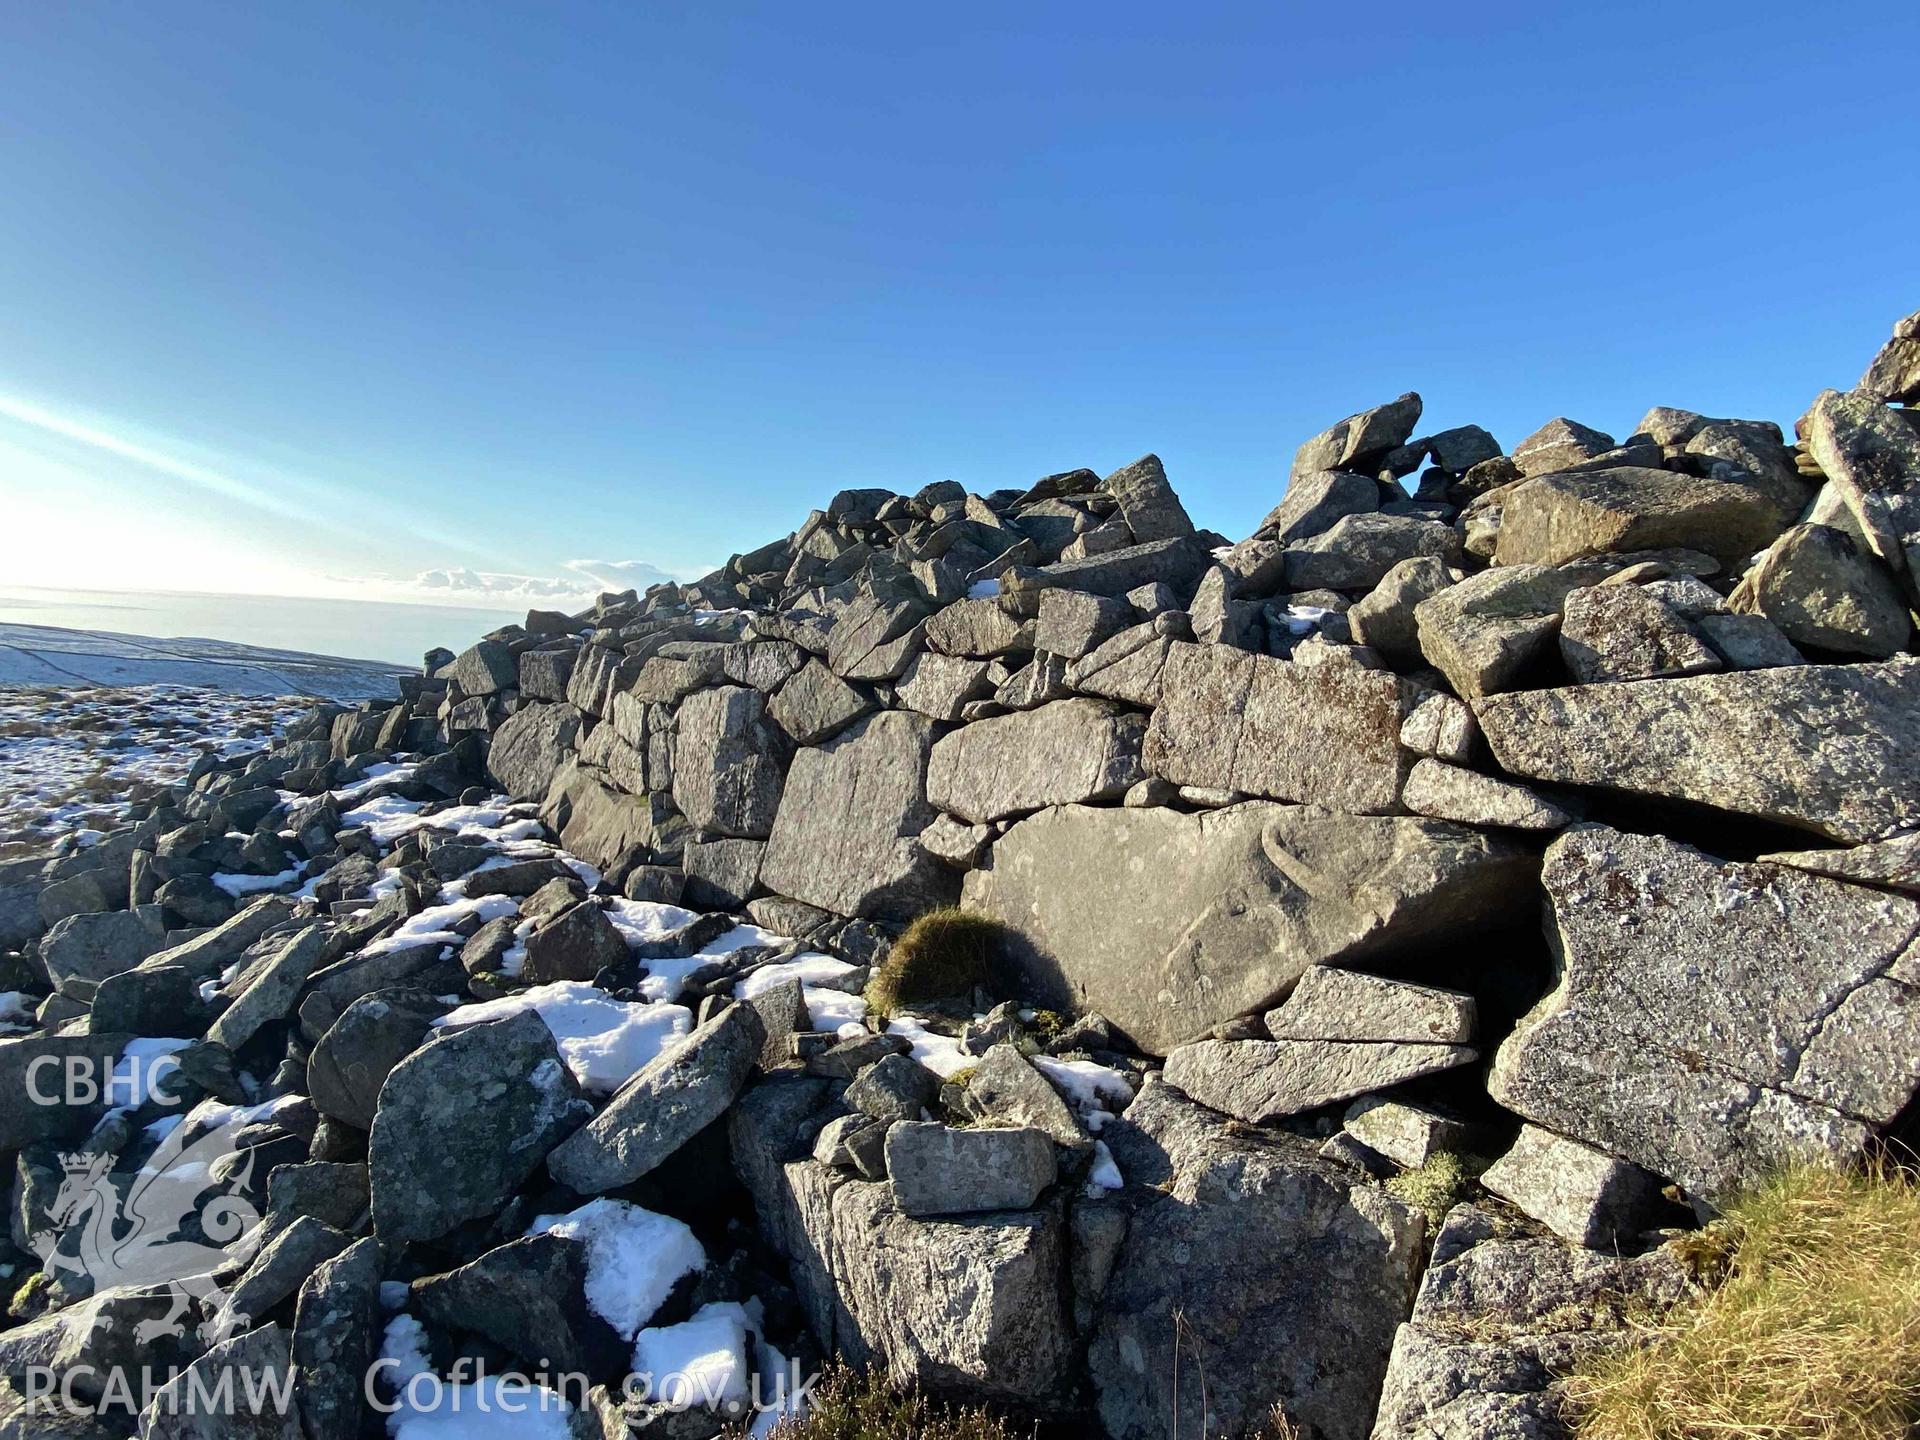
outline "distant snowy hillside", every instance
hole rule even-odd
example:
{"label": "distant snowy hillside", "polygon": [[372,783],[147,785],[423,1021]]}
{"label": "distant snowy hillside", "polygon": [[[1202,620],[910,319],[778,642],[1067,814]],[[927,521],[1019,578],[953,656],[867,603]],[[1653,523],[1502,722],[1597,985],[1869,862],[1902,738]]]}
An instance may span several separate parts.
{"label": "distant snowy hillside", "polygon": [[398,676],[412,672],[409,667],[197,638],[162,639],[120,633],[17,624],[0,624],[0,683],[23,685],[187,685],[204,687],[232,695],[261,697],[295,695],[350,702],[370,698],[396,698]]}

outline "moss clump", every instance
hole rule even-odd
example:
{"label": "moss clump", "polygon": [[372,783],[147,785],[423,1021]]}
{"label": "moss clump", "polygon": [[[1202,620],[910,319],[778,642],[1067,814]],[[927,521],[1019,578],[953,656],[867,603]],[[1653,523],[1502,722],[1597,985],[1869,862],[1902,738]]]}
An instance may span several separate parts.
{"label": "moss clump", "polygon": [[776,1440],[1009,1440],[1037,1434],[1037,1430],[1015,1430],[1003,1419],[983,1409],[946,1406],[929,1400],[918,1392],[895,1391],[879,1369],[862,1373],[837,1365],[830,1367],[810,1396],[811,1405],[803,1416],[782,1421],[771,1431]]}
{"label": "moss clump", "polygon": [[1723,1284],[1645,1328],[1644,1342],[1590,1358],[1569,1378],[1567,1391],[1580,1440],[1689,1440],[1693,1437],[1740,1437],[1749,1440],[1909,1440],[1920,1421],[1920,1191],[1913,1180],[1889,1170],[1862,1174],[1799,1167],[1730,1204],[1720,1226],[1731,1242]]}
{"label": "moss clump", "polygon": [[944,907],[921,914],[905,930],[868,983],[865,993],[871,1011],[887,1017],[902,1007],[968,996],[975,987],[989,984],[994,962],[1001,952],[1006,929],[995,919],[956,907]]}
{"label": "moss clump", "polygon": [[1488,1162],[1480,1157],[1452,1151],[1439,1151],[1419,1168],[1393,1176],[1385,1182],[1386,1188],[1396,1196],[1423,1211],[1432,1225],[1438,1226],[1450,1210],[1469,1195],[1478,1177],[1488,1166]]}

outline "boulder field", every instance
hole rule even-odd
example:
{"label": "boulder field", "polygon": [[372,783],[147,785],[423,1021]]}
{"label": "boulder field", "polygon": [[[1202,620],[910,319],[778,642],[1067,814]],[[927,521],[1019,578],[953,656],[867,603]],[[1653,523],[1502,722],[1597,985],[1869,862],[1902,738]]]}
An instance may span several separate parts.
{"label": "boulder field", "polygon": [[[1261,526],[1238,542],[1196,528],[1156,457],[979,495],[955,483],[851,491],[700,581],[603,596],[582,614],[539,611],[403,678],[400,702],[314,708],[259,751],[209,750],[179,784],[140,784],[118,829],[63,836],[0,864],[0,1152],[11,1175],[0,1433],[344,1439],[448,1433],[444,1409],[517,1386],[555,1401],[548,1435],[708,1440],[828,1356],[1111,1440],[1253,1433],[1278,1410],[1320,1440],[1566,1434],[1565,1369],[1697,1292],[1683,1237],[1743,1188],[1792,1163],[1854,1164],[1909,1133],[1920,1068],[1920,385],[1920,314],[1903,321],[1855,390],[1821,392],[1793,430],[1659,406],[1622,440],[1559,417],[1508,449],[1475,425],[1425,433],[1411,392],[1307,440]],[[881,1013],[867,984],[918,915],[954,905],[996,923],[989,955],[955,993]],[[106,1401],[115,1367],[159,1367],[198,1382],[254,1371],[290,1377],[289,1401],[210,1419]]]}

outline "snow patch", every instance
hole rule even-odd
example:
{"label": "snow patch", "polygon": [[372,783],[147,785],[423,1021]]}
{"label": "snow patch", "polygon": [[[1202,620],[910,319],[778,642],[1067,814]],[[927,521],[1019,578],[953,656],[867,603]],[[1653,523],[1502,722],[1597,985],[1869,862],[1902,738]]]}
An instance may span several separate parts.
{"label": "snow patch", "polygon": [[587,1251],[586,1298],[590,1307],[625,1339],[634,1340],[644,1322],[657,1312],[682,1276],[702,1270],[707,1260],[702,1246],[683,1222],[622,1201],[602,1197],[563,1215],[540,1215],[529,1228],[528,1235],[549,1233],[583,1242]]}
{"label": "snow patch", "polygon": [[679,1005],[630,1003],[618,1000],[588,983],[562,981],[531,988],[500,999],[463,1005],[434,1021],[434,1026],[454,1029],[507,1018],[530,1010],[538,1014],[552,1034],[569,1071],[587,1093],[606,1096],[693,1029],[693,1013]]}

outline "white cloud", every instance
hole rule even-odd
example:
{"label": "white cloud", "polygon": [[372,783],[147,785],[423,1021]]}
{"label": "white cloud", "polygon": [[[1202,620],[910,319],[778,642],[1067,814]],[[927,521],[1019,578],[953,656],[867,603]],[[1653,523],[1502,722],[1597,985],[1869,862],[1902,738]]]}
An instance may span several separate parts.
{"label": "white cloud", "polygon": [[566,561],[566,568],[587,577],[603,588],[616,591],[631,588],[643,592],[651,585],[676,582],[680,577],[648,562],[637,560],[611,561],[585,559]]}
{"label": "white cloud", "polygon": [[541,576],[476,570],[465,566],[444,566],[423,571],[404,581],[373,579],[359,583],[407,598],[441,604],[509,604],[521,602],[542,602],[550,608],[581,609],[602,592],[632,589],[643,592],[651,585],[675,582],[680,576],[649,562],[635,559],[613,561],[584,559],[564,562],[565,575]]}

